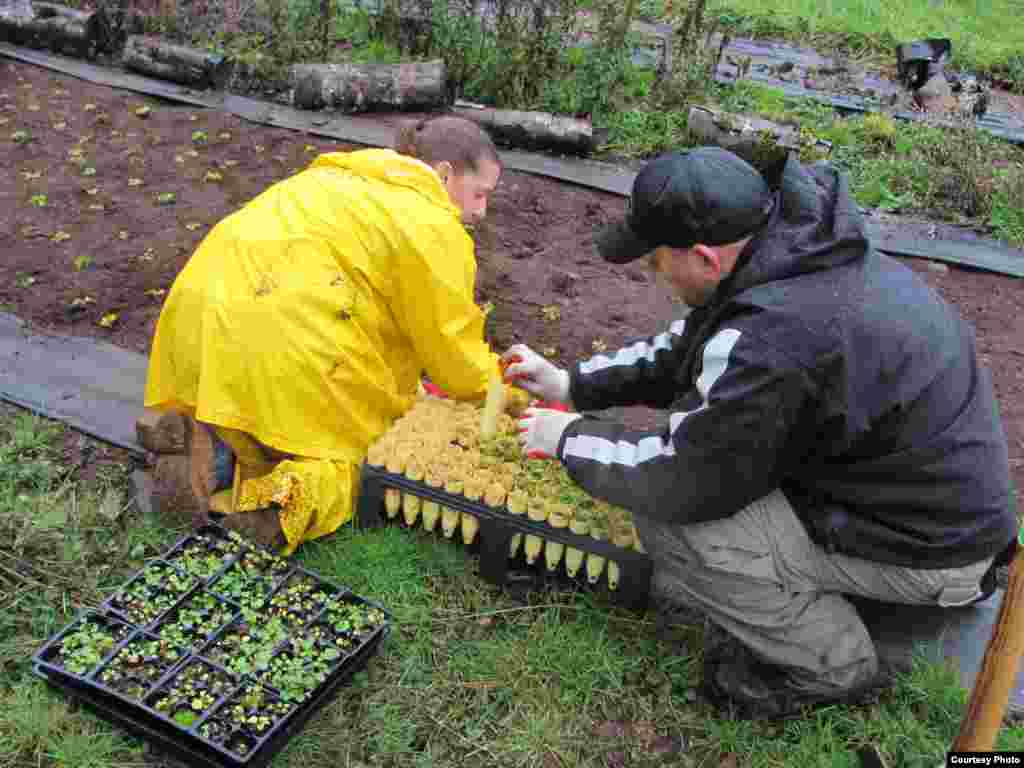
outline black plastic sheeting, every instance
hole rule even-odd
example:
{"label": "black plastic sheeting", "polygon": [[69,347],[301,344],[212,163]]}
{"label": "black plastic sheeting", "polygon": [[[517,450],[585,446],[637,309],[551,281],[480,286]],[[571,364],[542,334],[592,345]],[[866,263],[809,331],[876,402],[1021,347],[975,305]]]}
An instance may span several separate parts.
{"label": "black plastic sheeting", "polygon": [[[0,43],[0,55],[43,67],[92,82],[200,107],[225,110],[252,122],[295,130],[340,141],[371,146],[392,146],[394,127],[377,124],[365,118],[356,119],[338,114],[302,111],[286,106],[221,92],[199,92],[178,85],[44,52]],[[868,219],[869,234],[879,249],[892,255],[914,257],[962,265],[1017,277],[1024,277],[1024,251],[1009,248],[997,241],[934,239],[909,235],[893,224],[882,224]],[[577,158],[558,157],[522,151],[506,150],[500,153],[507,168],[628,197],[636,172],[611,164]]]}
{"label": "black plastic sheeting", "polygon": [[144,453],[144,449],[136,442],[135,422],[143,413],[143,398],[147,368],[146,357],[98,340],[60,335],[34,333],[19,318],[7,313],[0,313],[0,398],[45,416],[65,423],[96,438],[135,452]]}
{"label": "black plastic sheeting", "polygon": [[[894,663],[898,668],[915,655],[930,661],[955,660],[961,686],[970,691],[980,670],[988,642],[998,618],[1005,591],[999,588],[991,597],[973,606],[953,608],[882,603],[855,599],[855,604],[871,635],[880,658]],[[1017,714],[1024,712],[1024,668],[1020,668],[1009,695],[1008,711]]]}
{"label": "black plastic sheeting", "polygon": [[[836,68],[836,62],[813,51],[782,43],[744,39],[735,39],[725,49],[723,59],[716,73],[716,81],[730,85],[736,82],[737,68],[736,62],[750,58],[751,66],[744,78],[781,89],[787,96],[809,98],[844,112],[863,112],[878,108],[875,100],[853,93],[848,95],[832,93],[824,89],[809,88],[802,84],[783,79],[778,76],[780,68],[793,67],[793,71],[802,72]],[[991,107],[984,115],[973,120],[977,127],[1011,143],[1024,146],[1024,119]],[[858,89],[874,94],[875,98],[883,102],[905,92],[898,82],[864,72],[858,79]],[[933,115],[905,110],[893,112],[894,117],[904,120],[943,123]]]}

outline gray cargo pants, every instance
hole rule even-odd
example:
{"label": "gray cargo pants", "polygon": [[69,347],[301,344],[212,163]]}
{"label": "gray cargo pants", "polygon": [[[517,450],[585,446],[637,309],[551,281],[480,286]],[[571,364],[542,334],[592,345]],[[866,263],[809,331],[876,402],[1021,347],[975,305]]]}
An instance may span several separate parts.
{"label": "gray cargo pants", "polygon": [[980,582],[993,558],[961,568],[941,570],[923,570],[876,563],[839,554],[829,554],[812,541],[782,491],[775,491],[726,519],[681,526],[655,522],[636,514],[635,520],[642,542],[654,560],[653,599],[699,609],[712,621],[742,641],[765,661],[789,668],[791,684],[811,695],[828,694],[857,687],[874,680],[879,667],[873,641],[852,604],[843,595],[851,594],[894,603],[955,606],[970,603],[981,594]]}

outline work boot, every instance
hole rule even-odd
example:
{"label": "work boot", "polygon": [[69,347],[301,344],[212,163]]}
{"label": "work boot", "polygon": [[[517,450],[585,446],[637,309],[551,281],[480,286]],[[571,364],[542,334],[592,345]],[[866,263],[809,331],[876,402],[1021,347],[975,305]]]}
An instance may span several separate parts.
{"label": "work boot", "polygon": [[185,447],[189,462],[189,481],[198,506],[193,518],[193,524],[196,528],[209,522],[209,503],[212,496],[219,491],[231,487],[234,469],[234,456],[229,447],[217,437],[212,427],[193,418],[186,418]]}
{"label": "work boot", "polygon": [[813,694],[794,686],[790,672],[787,668],[764,661],[746,645],[716,626],[711,630],[706,629],[703,675],[701,691],[705,699],[721,711],[737,719],[782,719],[800,716],[805,707],[839,703],[853,705],[865,703],[892,682],[890,669],[881,670],[869,683],[853,689],[837,689],[833,692]]}
{"label": "work boot", "polygon": [[215,520],[219,525],[236,532],[247,539],[253,542],[276,552],[285,547],[287,541],[280,524],[280,507],[273,506],[268,508],[216,516]]}

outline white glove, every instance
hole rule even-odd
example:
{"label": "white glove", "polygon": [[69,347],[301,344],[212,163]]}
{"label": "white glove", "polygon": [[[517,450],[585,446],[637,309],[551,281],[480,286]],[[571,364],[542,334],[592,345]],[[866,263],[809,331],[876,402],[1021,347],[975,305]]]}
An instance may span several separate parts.
{"label": "white glove", "polygon": [[528,408],[519,421],[518,438],[524,453],[531,458],[557,458],[557,449],[563,433],[568,425],[580,418],[580,414],[540,408]]}
{"label": "white glove", "polygon": [[567,371],[556,366],[523,344],[517,344],[509,348],[502,357],[502,362],[508,364],[504,374],[505,382],[523,388],[541,400],[568,403],[570,395],[570,377]]}

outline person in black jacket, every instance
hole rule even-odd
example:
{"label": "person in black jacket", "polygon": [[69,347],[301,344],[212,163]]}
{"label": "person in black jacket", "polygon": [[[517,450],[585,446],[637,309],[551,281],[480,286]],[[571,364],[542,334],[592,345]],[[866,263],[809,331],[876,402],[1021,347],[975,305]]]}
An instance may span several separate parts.
{"label": "person in black jacket", "polygon": [[965,605],[986,597],[994,588],[994,563],[1006,560],[1017,531],[1005,438],[988,373],[978,362],[972,329],[916,273],[870,247],[844,175],[826,163],[804,166],[794,158],[765,176],[728,151],[710,147],[660,156],[640,170],[634,185],[628,218],[599,236],[598,249],[613,264],[646,257],[692,311],[660,334],[561,370],[521,344],[506,351],[507,377],[543,400],[565,401],[581,412],[639,404],[670,411],[665,429],[640,433],[606,420],[534,407],[519,422],[524,452],[558,458],[583,490],[632,511],[643,543],[655,562],[653,592],[664,599],[701,609],[723,640],[705,647],[704,691],[711,700],[755,718],[791,715],[807,704],[854,699],[888,681],[865,626],[846,595],[906,604]]}

